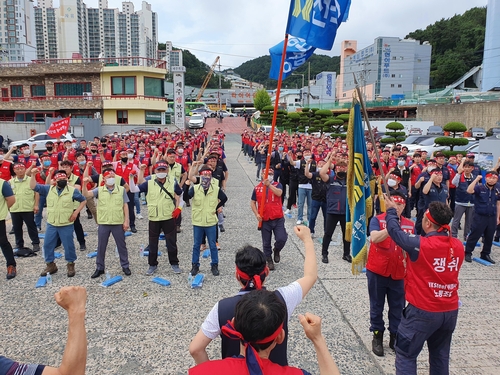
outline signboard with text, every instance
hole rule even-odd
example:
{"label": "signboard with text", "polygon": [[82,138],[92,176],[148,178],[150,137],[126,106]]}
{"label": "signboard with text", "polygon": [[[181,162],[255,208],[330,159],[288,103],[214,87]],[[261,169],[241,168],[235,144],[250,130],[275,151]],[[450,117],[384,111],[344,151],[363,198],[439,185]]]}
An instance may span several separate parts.
{"label": "signboard with text", "polygon": [[[174,94],[174,125],[180,128],[185,128],[185,110],[184,87],[184,72],[173,72]],[[171,67],[174,68],[180,68],[178,67]]]}

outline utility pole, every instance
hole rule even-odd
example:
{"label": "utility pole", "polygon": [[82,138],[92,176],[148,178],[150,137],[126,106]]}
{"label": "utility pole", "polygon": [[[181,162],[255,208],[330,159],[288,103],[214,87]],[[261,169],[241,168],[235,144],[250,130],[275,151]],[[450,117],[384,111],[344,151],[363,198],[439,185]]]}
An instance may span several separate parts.
{"label": "utility pole", "polygon": [[[221,111],[221,99],[220,95],[221,87],[221,69],[220,58],[219,61],[219,88],[218,95],[219,107],[219,111]],[[227,111],[227,108],[226,109]]]}
{"label": "utility pole", "polygon": [[[362,83],[362,93],[364,102],[366,103],[366,85],[369,75],[371,71],[367,69],[367,66],[371,64],[369,61],[368,63],[366,57],[363,61],[363,68],[360,72],[359,75],[359,79]],[[372,100],[374,99],[373,97]]]}
{"label": "utility pole", "polygon": [[310,62],[308,62],[308,85],[307,102],[307,106],[310,107]]}
{"label": "utility pole", "polygon": [[304,100],[303,98],[304,92],[303,94],[304,84],[305,74],[297,73],[292,73],[292,75],[301,76],[302,76],[302,84],[300,92],[301,92],[301,105],[303,108],[304,104]]}

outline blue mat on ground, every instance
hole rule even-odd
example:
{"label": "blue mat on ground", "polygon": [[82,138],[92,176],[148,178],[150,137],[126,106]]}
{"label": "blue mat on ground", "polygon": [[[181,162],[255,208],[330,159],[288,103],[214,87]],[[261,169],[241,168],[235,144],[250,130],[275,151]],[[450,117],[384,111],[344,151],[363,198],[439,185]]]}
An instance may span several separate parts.
{"label": "blue mat on ground", "polygon": [[210,255],[210,249],[207,249],[203,252],[202,257],[204,258],[208,258]]}
{"label": "blue mat on ground", "polygon": [[500,242],[493,241],[492,244],[498,247],[500,247]]}
{"label": "blue mat on ground", "polygon": [[58,252],[54,252],[54,257],[57,259],[59,259],[63,257],[63,254]]}
{"label": "blue mat on ground", "polygon": [[104,287],[108,287],[123,280],[123,277],[119,275],[117,275],[108,280],[106,280],[100,284]]}
{"label": "blue mat on ground", "polygon": [[38,280],[35,286],[35,288],[38,288],[46,286],[47,282],[46,278],[45,276],[41,276]]}
{"label": "blue mat on ground", "polygon": [[483,259],[477,257],[473,257],[473,260],[483,265],[488,266],[492,266],[493,264]]}
{"label": "blue mat on ground", "polygon": [[[475,247],[481,247],[481,243],[477,242],[479,243],[476,243]],[[463,242],[464,247],[466,244],[466,242]]]}
{"label": "blue mat on ground", "polygon": [[97,256],[97,251],[93,251],[95,252],[88,253],[86,256],[89,258],[93,258]]}
{"label": "blue mat on ground", "polygon": [[191,288],[200,288],[202,287],[204,278],[204,274],[197,274],[194,278],[191,284]]}
{"label": "blue mat on ground", "polygon": [[132,232],[128,231],[125,232],[125,237],[131,236],[132,234]]}
{"label": "blue mat on ground", "polygon": [[39,233],[38,236],[40,239],[44,239],[45,238],[45,234],[43,233]]}
{"label": "blue mat on ground", "polygon": [[158,277],[156,277],[151,280],[151,281],[160,285],[165,286],[170,286],[171,284],[169,280]]}
{"label": "blue mat on ground", "polygon": [[164,233],[161,233],[159,236],[159,240],[165,240],[165,236]]}
{"label": "blue mat on ground", "polygon": [[[143,256],[149,256],[149,251],[143,251]],[[161,256],[162,254],[162,252],[160,251],[158,251],[158,256]]]}

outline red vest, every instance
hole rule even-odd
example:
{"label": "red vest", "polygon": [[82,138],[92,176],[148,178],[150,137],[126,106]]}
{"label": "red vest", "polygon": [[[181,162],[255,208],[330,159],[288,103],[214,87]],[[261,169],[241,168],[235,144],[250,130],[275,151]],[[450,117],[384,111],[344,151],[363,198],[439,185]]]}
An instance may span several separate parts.
{"label": "red vest", "polygon": [[91,161],[93,162],[93,166],[99,174],[101,173],[102,165],[101,156],[99,155],[94,155],[90,154],[92,155],[87,155],[87,161]]}
{"label": "red vest", "polygon": [[54,152],[55,153],[50,154],[51,166],[52,167],[56,168],[57,171],[59,168],[59,154]]}
{"label": "red vest", "polygon": [[[191,375],[224,375],[247,374],[249,373],[245,358],[237,358],[233,357],[220,360],[207,361],[201,364],[189,369],[188,374]],[[270,374],[275,375],[303,375],[303,371],[297,368],[286,366],[281,366],[274,363],[267,359],[261,359],[263,374],[266,375]]]}
{"label": "red vest", "polygon": [[[458,304],[459,298],[457,293],[459,284],[458,275],[464,259],[464,247],[461,241],[456,238],[451,238],[447,236],[435,236],[421,237],[420,242],[420,249],[419,256],[416,262],[407,261],[407,275],[405,279],[405,286],[406,300],[417,308],[431,312],[444,312],[458,309]],[[453,258],[450,257],[450,240],[453,250]]]}
{"label": "red vest", "polygon": [[139,157],[138,163],[140,168],[140,164],[143,164],[147,166],[147,167],[144,171],[144,177],[150,176],[149,175],[149,168],[151,164],[151,160],[149,157],[143,156],[145,157]]}
{"label": "red vest", "polygon": [[[402,249],[388,236],[385,240],[378,243],[371,242],[366,268],[372,272],[384,277],[390,277],[394,280],[402,280],[405,276],[405,255]],[[401,216],[401,229],[408,233],[414,233],[414,222]],[[377,216],[380,226],[380,230],[386,229],[385,213],[384,213]]]}
{"label": "red vest", "polygon": [[107,161],[113,161],[113,153],[111,149],[106,149],[105,151],[104,149],[103,156],[104,154],[104,159]]}
{"label": "red vest", "polygon": [[[281,197],[276,196],[270,189],[267,189],[267,193],[266,197],[264,210],[262,219],[265,221],[276,219],[284,217],[282,205]],[[261,181],[255,188],[256,197],[257,201],[257,205],[260,206],[264,186]],[[273,182],[272,185],[276,187],[278,184],[278,182]]]}
{"label": "red vest", "polygon": [[457,173],[455,169],[454,169],[450,166],[445,167],[448,169],[449,173],[449,188],[454,188],[458,187],[454,185],[452,183],[453,178],[455,177]]}
{"label": "red vest", "polygon": [[11,163],[6,161],[2,161],[2,162],[0,165],[0,179],[4,179],[2,180],[8,181],[12,178],[10,169]]}
{"label": "red vest", "polygon": [[188,155],[184,154],[182,156],[176,155],[176,162],[180,164],[184,167],[184,170],[188,171],[189,169],[189,167],[188,163],[189,159]]}
{"label": "red vest", "polygon": [[[134,169],[135,164],[129,162],[123,167],[121,162],[117,162],[115,173],[123,178],[126,183],[129,183],[130,175],[131,173],[135,175]],[[137,183],[137,175],[134,176],[134,182]]]}

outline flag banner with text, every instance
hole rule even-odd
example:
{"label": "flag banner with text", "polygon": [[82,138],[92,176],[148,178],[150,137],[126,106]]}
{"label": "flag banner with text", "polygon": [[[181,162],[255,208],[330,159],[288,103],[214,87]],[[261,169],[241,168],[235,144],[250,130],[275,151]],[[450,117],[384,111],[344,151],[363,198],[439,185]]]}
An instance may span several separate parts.
{"label": "flag banner with text", "polygon": [[347,138],[348,151],[347,192],[346,229],[346,240],[351,242],[352,264],[352,273],[355,275],[360,274],[366,263],[368,250],[367,245],[367,219],[372,215],[373,209],[373,205],[370,186],[370,178],[372,174],[372,170],[369,158],[367,152],[361,113],[360,105],[357,101],[351,109],[348,127]]}
{"label": "flag banner with text", "polygon": [[[287,47],[282,79],[286,78],[295,70],[304,64],[307,59],[311,57],[315,49],[315,48],[305,43],[304,39],[293,37],[289,37]],[[268,50],[271,56],[271,67],[269,77],[272,79],[278,80],[280,71],[284,40]]]}
{"label": "flag banner with text", "polygon": [[67,133],[69,128],[70,122],[70,117],[67,117],[52,123],[46,133],[51,137],[54,138],[58,138]]}
{"label": "flag banner with text", "polygon": [[306,43],[316,48],[327,50],[331,50],[336,36],[337,30],[341,23],[346,21],[348,16],[351,0],[291,0],[290,9],[288,20],[286,33],[293,36],[304,39]]}

